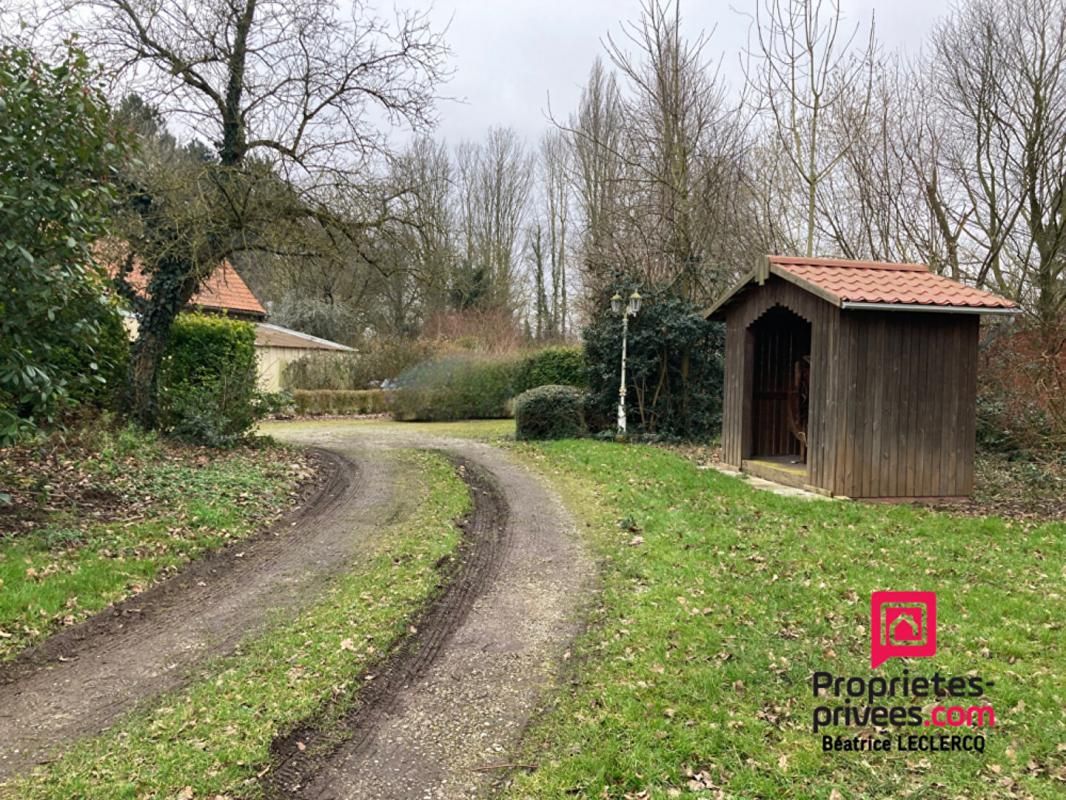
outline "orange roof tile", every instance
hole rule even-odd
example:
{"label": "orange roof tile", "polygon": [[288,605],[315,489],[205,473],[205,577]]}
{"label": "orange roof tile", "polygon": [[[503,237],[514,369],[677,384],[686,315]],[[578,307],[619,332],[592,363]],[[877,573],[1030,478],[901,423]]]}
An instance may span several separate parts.
{"label": "orange roof tile", "polygon": [[[189,302],[189,306],[266,318],[267,312],[231,264],[224,260],[193,296]],[[98,243],[94,250],[97,258],[105,263],[109,275],[113,276],[118,272],[120,262],[127,252],[125,243],[112,241]],[[135,259],[132,268],[126,277],[130,285],[140,294],[145,293],[149,282],[143,271],[140,259]]]}
{"label": "orange roof tile", "polygon": [[204,283],[190,301],[190,305],[207,308],[262,316],[266,317],[266,311],[231,264],[227,261],[223,261],[218,268]]}
{"label": "orange roof tile", "polygon": [[771,272],[801,285],[808,284],[833,298],[838,305],[853,303],[866,303],[932,306],[945,308],[990,309],[1014,309],[1016,304],[992,293],[967,286],[948,278],[930,272],[926,266],[918,264],[900,264],[832,259],[769,256]]}

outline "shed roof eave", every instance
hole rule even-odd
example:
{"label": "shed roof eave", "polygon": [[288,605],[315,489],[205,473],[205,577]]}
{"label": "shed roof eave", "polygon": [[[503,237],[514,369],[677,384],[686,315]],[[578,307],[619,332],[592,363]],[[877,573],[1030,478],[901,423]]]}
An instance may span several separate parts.
{"label": "shed roof eave", "polygon": [[261,341],[257,334],[256,345],[286,349],[316,349],[340,352],[355,352],[353,348],[345,345],[272,323],[260,321],[255,324],[259,330],[265,333],[275,332],[284,336],[298,339],[301,343],[297,344],[282,342],[276,342]]}
{"label": "shed roof eave", "polygon": [[751,282],[756,278],[756,271],[752,270],[737,282],[730,290],[725,293],[713,304],[703,312],[704,319],[710,319],[721,311]]}
{"label": "shed roof eave", "polygon": [[853,301],[842,301],[841,306],[842,310],[906,311],[990,315],[1015,315],[1021,313],[1021,309],[1014,307],[973,306],[922,304],[888,303]]}
{"label": "shed roof eave", "polygon": [[836,307],[842,307],[842,298],[832,293],[812,282],[804,279],[791,272],[786,268],[779,267],[771,262],[770,267],[771,274],[775,275],[785,280],[827,302]]}

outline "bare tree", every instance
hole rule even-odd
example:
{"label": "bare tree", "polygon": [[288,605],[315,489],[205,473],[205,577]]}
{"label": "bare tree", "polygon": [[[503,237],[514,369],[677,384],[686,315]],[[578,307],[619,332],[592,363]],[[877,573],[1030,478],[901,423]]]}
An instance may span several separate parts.
{"label": "bare tree", "polygon": [[[77,30],[89,49],[111,70],[118,90],[135,90],[158,108],[173,127],[206,136],[216,149],[218,159],[160,192],[148,173],[128,176],[132,212],[141,221],[130,226],[130,244],[152,277],[131,364],[132,408],[143,425],[155,425],[156,372],[174,316],[223,258],[250,248],[282,250],[309,224],[317,224],[327,240],[350,238],[393,217],[392,209],[368,179],[378,159],[388,153],[387,135],[375,124],[378,120],[421,130],[433,125],[435,87],[444,76],[446,49],[423,13],[399,12],[391,19],[376,17],[361,0],[357,0],[346,17],[333,0],[288,3],[272,0],[58,0],[44,30]],[[203,213],[194,221],[187,215],[197,207]]]}
{"label": "bare tree", "polygon": [[973,0],[958,8],[935,32],[933,66],[937,77],[938,99],[946,110],[950,142],[946,162],[957,178],[959,191],[951,200],[953,217],[965,221],[966,248],[972,260],[972,279],[1024,300],[1043,329],[1058,328],[1066,307],[1066,108],[1066,5],[1060,0],[1020,0],[1010,3]]}
{"label": "bare tree", "polygon": [[679,2],[646,1],[639,20],[623,26],[621,37],[608,36],[606,48],[624,86],[626,163],[630,222],[636,229],[629,245],[640,248],[645,282],[669,288],[690,299],[705,299],[719,290],[725,281],[719,256],[722,240],[736,228],[729,214],[735,209],[732,199],[739,186],[737,178],[744,147],[734,112],[725,101],[725,90],[706,54],[709,36],[701,31],[691,40],[683,36]]}
{"label": "bare tree", "polygon": [[[838,164],[850,153],[866,129],[865,119],[870,107],[875,46],[872,21],[865,45],[857,51],[852,48],[858,33],[858,26],[849,35],[843,28],[839,0],[761,0],[754,19],[755,43],[749,54],[755,61],[748,73],[749,88],[760,109],[768,116],[771,147],[778,159],[773,175],[778,181],[789,174],[802,193],[804,226],[801,238],[807,256],[815,254],[818,223],[819,191]],[[843,111],[846,105],[849,125],[838,125],[835,137],[828,134],[832,116]],[[762,183],[764,193],[780,192],[782,185]]]}
{"label": "bare tree", "polygon": [[620,92],[614,74],[607,72],[598,56],[593,64],[576,112],[570,118],[566,128],[573,152],[574,169],[573,176],[578,211],[582,224],[580,250],[584,286],[593,295],[598,295],[611,283],[612,275],[620,266],[613,235],[622,215],[624,113]]}
{"label": "bare tree", "polygon": [[451,157],[446,146],[428,137],[420,137],[409,146],[396,166],[396,188],[403,210],[401,215],[408,238],[403,256],[406,269],[411,270],[422,289],[423,298],[422,307],[423,317],[446,310],[450,302],[449,291],[455,279],[456,261],[456,213],[454,203],[455,176]]}
{"label": "bare tree", "polygon": [[548,131],[542,139],[539,153],[540,177],[542,196],[542,213],[546,222],[550,284],[550,303],[548,307],[548,329],[546,333],[549,338],[565,337],[568,329],[568,263],[570,248],[569,238],[571,226],[571,163],[572,153],[564,135],[557,131]]}
{"label": "bare tree", "polygon": [[456,153],[463,260],[460,278],[461,307],[476,306],[483,309],[515,310],[519,299],[514,295],[520,282],[518,274],[520,235],[525,223],[533,177],[533,159],[516,133],[512,129],[492,128],[483,144],[462,143]]}

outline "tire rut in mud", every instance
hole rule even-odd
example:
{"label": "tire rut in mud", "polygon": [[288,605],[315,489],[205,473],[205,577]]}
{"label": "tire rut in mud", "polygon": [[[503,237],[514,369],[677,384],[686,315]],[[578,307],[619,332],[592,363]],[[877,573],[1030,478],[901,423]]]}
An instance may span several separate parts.
{"label": "tire rut in mud", "polygon": [[[445,574],[439,594],[411,623],[417,632],[404,638],[393,652],[376,668],[359,676],[354,683],[358,693],[337,702],[272,745],[276,767],[262,779],[265,796],[272,799],[305,797],[301,792],[343,745],[348,756],[359,755],[372,738],[378,724],[394,710],[401,691],[425,674],[452,635],[460,627],[474,603],[496,574],[509,546],[509,510],[502,493],[486,471],[464,458],[445,452],[472,493],[473,509],[468,518],[460,522],[463,534],[452,568]],[[335,707],[355,702],[347,713]]]}
{"label": "tire rut in mud", "polygon": [[366,469],[363,455],[333,449],[316,451],[329,473],[307,502],[256,536],[234,543],[186,566],[183,570],[140,595],[128,599],[45,641],[0,669],[0,782],[61,754],[80,738],[102,732],[126,713],[168,691],[178,689],[200,676],[199,666],[212,657],[230,654],[242,639],[266,629],[277,614],[293,614],[320,595],[334,575],[347,568],[353,559],[373,548],[382,517],[395,506],[389,469]]}
{"label": "tire rut in mud", "polygon": [[311,454],[321,472],[321,478],[313,483],[294,508],[261,533],[229,544],[187,564],[178,572],[143,592],[111,605],[78,624],[60,630],[39,644],[29,648],[5,664],[0,664],[0,687],[13,683],[42,668],[77,658],[85,647],[106,637],[130,636],[143,626],[152,624],[157,615],[182,603],[189,589],[226,573],[243,558],[243,550],[313,518],[328,516],[348,491],[356,476],[357,468],[349,460],[321,448],[311,448]]}

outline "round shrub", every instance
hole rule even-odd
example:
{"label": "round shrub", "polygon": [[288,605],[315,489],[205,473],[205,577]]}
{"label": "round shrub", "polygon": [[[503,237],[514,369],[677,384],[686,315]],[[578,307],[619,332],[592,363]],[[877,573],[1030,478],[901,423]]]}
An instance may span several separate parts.
{"label": "round shrub", "polygon": [[576,387],[563,385],[544,385],[525,391],[515,401],[516,439],[534,440],[572,438],[586,434],[583,409],[584,403],[584,392]]}
{"label": "round shrub", "polygon": [[569,385],[583,388],[587,386],[587,366],[582,348],[571,346],[555,346],[542,349],[525,357],[519,366],[515,389],[517,393],[545,385]]}

